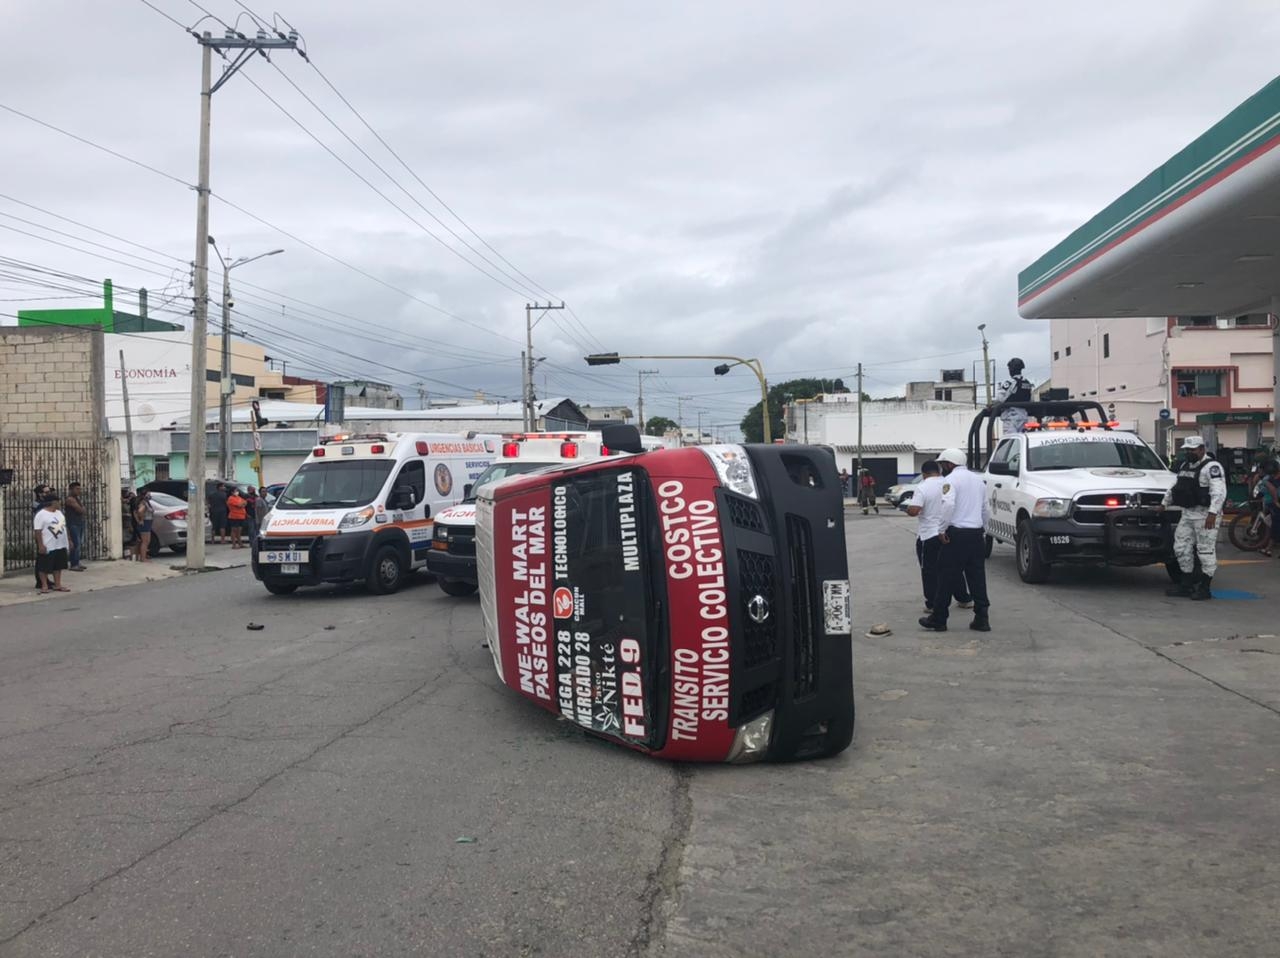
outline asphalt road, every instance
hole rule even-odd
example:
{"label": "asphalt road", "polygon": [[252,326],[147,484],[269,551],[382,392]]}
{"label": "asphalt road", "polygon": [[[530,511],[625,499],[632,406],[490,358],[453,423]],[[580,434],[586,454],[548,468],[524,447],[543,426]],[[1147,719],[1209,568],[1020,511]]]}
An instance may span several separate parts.
{"label": "asphalt road", "polygon": [[0,955],[997,955],[1264,955],[1280,937],[1280,643],[1273,637],[1276,569],[1263,564],[1225,568],[1217,581],[1263,597],[1195,604],[1164,598],[1162,571],[1074,572],[1040,588],[1019,584],[1007,549],[992,557],[993,633],[970,633],[961,614],[945,636],[920,633],[909,520],[891,515],[848,518],[858,629],[887,620],[894,636],[855,639],[859,718],[855,746],[835,761],[788,766],[674,768],[592,740],[500,687],[481,639],[477,602],[449,599],[427,582],[378,600],[350,587],[271,597],[240,569],[7,608],[0,615]]}

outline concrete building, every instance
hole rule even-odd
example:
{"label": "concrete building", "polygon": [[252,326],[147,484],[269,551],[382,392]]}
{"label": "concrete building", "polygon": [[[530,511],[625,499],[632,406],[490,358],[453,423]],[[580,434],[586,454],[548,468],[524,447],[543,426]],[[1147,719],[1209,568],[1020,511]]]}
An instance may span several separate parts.
{"label": "concrete building", "polygon": [[393,410],[403,410],[404,405],[403,397],[388,384],[359,380],[352,380],[333,383],[344,388],[347,402],[360,407]]}
{"label": "concrete building", "polygon": [[978,395],[976,382],[967,378],[965,369],[945,369],[940,371],[939,378],[934,381],[907,382],[905,399],[916,401],[939,401],[976,404]]}
{"label": "concrete building", "polygon": [[1119,421],[1167,454],[1179,438],[1201,432],[1224,448],[1256,445],[1260,426],[1272,420],[1272,373],[1275,318],[1263,312],[1226,317],[1196,316],[1102,319],[1056,319],[1051,321],[1052,384],[1067,391],[1069,399],[1097,399]]}
{"label": "concrete building", "polygon": [[[871,469],[881,489],[917,473],[921,464],[948,447],[964,447],[970,425],[975,415],[973,404],[924,400],[894,399],[869,401],[863,406],[862,439],[863,467]],[[784,417],[787,430],[786,441],[829,446],[834,452],[838,468],[855,470],[858,452],[858,397],[853,394],[827,394],[786,408]]]}
{"label": "concrete building", "polygon": [[582,405],[581,410],[586,417],[590,428],[596,431],[606,425],[629,422],[633,416],[632,408],[624,405],[612,406],[602,406]]}

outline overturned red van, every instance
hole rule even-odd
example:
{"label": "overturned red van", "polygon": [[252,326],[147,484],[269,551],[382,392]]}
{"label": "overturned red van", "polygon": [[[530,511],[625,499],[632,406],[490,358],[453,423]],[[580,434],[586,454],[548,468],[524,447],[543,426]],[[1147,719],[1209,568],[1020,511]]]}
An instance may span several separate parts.
{"label": "overturned red van", "polygon": [[482,490],[477,505],[477,554],[484,628],[498,674],[512,690],[598,735],[661,758],[692,761],[791,760],[835,755],[850,744],[854,723],[849,589],[841,486],[830,452],[816,447],[714,445],[618,456],[509,479]]}

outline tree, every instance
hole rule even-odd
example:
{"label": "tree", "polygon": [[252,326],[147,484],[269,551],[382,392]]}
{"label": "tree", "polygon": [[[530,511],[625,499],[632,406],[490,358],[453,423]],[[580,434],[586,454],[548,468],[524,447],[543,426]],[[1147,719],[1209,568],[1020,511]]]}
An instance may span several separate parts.
{"label": "tree", "polygon": [[650,436],[661,437],[669,430],[678,428],[678,424],[674,421],[666,417],[660,416],[654,416],[649,419],[645,426],[645,433]]}
{"label": "tree", "polygon": [[[803,378],[788,381],[771,386],[768,391],[771,433],[774,438],[785,437],[785,425],[782,415],[783,407],[791,401],[802,399],[809,399],[826,392],[844,393],[848,391],[841,379],[830,380],[826,379]],[[757,401],[743,418],[740,425],[746,442],[757,443],[763,442],[763,430],[761,418],[761,404]]]}

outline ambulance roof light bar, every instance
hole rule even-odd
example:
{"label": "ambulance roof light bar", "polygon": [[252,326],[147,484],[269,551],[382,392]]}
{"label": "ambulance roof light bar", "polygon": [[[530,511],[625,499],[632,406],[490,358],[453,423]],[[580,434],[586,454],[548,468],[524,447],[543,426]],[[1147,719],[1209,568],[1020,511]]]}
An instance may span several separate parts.
{"label": "ambulance roof light bar", "polygon": [[388,435],[384,433],[376,434],[339,434],[331,436],[321,437],[318,441],[323,445],[339,442],[388,442]]}

